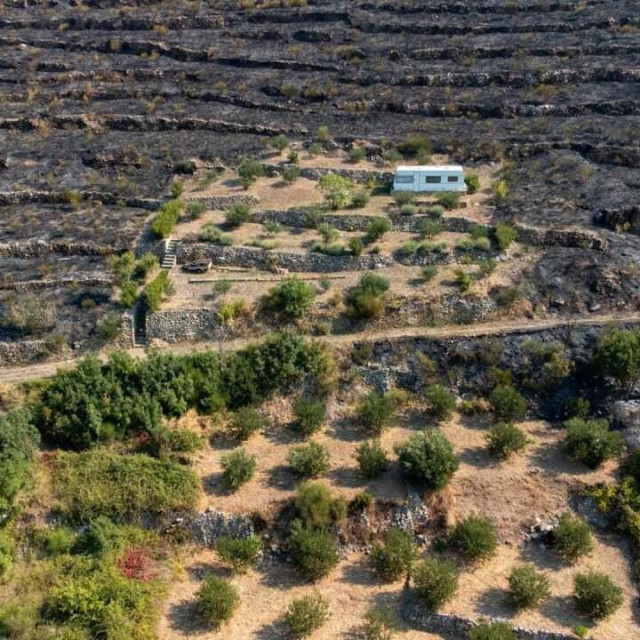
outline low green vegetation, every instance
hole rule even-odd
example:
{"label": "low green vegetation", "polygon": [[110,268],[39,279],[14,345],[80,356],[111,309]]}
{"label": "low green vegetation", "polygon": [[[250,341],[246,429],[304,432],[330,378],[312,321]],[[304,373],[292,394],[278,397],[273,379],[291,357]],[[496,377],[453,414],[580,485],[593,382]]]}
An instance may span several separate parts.
{"label": "low green vegetation", "polygon": [[280,283],[270,291],[263,301],[265,309],[289,319],[297,319],[302,317],[308,312],[312,305],[316,294],[315,289],[308,283],[295,278],[288,278]]}
{"label": "low green vegetation", "polygon": [[329,453],[326,447],[315,442],[311,442],[306,445],[292,448],[289,453],[288,460],[293,473],[298,477],[304,479],[314,478],[325,473],[329,468]]}
{"label": "low green vegetation", "polygon": [[171,286],[169,278],[169,272],[163,269],[145,288],[143,294],[144,299],[147,307],[150,312],[156,312],[160,309],[163,299],[170,291]]}
{"label": "low green vegetation", "polygon": [[528,439],[525,433],[518,427],[510,423],[498,423],[490,428],[486,436],[490,453],[499,459],[506,460],[515,454],[522,452],[526,447],[528,443]]}
{"label": "low green vegetation", "polygon": [[346,301],[348,314],[355,319],[370,319],[380,317],[384,311],[385,305],[385,295],[390,286],[389,280],[383,276],[372,273],[366,273],[360,277],[359,285],[349,291]]}
{"label": "low green vegetation", "polygon": [[254,535],[242,538],[236,538],[226,535],[218,537],[216,544],[216,549],[221,559],[228,563],[235,573],[243,573],[254,564],[262,545],[260,539]]}
{"label": "low green vegetation", "polygon": [[370,562],[377,575],[386,582],[393,582],[409,574],[417,556],[411,533],[392,527],[386,532],[384,544],[377,543],[371,550]]}
{"label": "low green vegetation", "polygon": [[379,442],[374,440],[365,442],[358,446],[356,457],[360,474],[364,479],[372,480],[378,477],[384,473],[389,469],[390,463],[387,454]]}
{"label": "low green vegetation", "polygon": [[175,226],[184,207],[183,202],[177,199],[172,199],[162,205],[159,210],[151,225],[151,230],[154,235],[160,238],[166,238],[170,236]]}
{"label": "low green vegetation", "polygon": [[286,613],[286,621],[292,635],[297,638],[302,638],[307,637],[326,623],[329,617],[329,605],[325,598],[318,594],[311,595],[302,597],[291,602]]}
{"label": "low green vegetation", "polygon": [[260,431],[266,421],[254,407],[250,406],[239,409],[231,417],[229,427],[230,432],[235,438],[241,442],[247,441],[250,437]]}
{"label": "low green vegetation", "polygon": [[574,578],[574,598],[577,609],[583,614],[595,621],[606,619],[615,613],[623,603],[623,593],[621,588],[606,575],[593,571],[577,574]]}
{"label": "low green vegetation", "polygon": [[246,204],[237,203],[231,206],[225,213],[225,222],[232,227],[238,227],[245,223],[249,222],[251,219],[251,207]]}
{"label": "low green vegetation", "polygon": [[408,479],[421,484],[431,490],[439,490],[445,487],[459,467],[459,463],[451,445],[444,435],[438,429],[430,429],[413,435],[403,444],[397,448],[400,468],[403,473]]}
{"label": "low green vegetation", "polygon": [[491,521],[486,517],[472,514],[460,521],[452,530],[449,537],[449,545],[467,562],[477,562],[485,560],[493,556],[497,550],[498,541],[495,527]]}
{"label": "low green vegetation", "polygon": [[305,525],[316,528],[325,528],[342,521],[346,514],[346,503],[340,498],[335,498],[328,487],[324,483],[307,481],[302,483],[298,488],[295,503],[299,515]]}
{"label": "low green vegetation", "polygon": [[483,623],[474,628],[469,631],[469,640],[517,640],[512,629],[509,624],[501,622],[496,622],[494,623]]}
{"label": "low green vegetation", "polygon": [[296,425],[301,434],[308,437],[320,430],[326,419],[326,411],[324,403],[318,400],[311,399],[304,397],[300,397],[295,400],[293,404],[293,411],[296,421]]}
{"label": "low green vegetation", "polygon": [[593,419],[587,420],[575,417],[565,423],[566,434],[563,442],[565,450],[572,459],[583,464],[591,469],[596,469],[605,461],[621,455],[624,449],[624,439],[621,433],[610,430],[608,421],[603,419]]}
{"label": "low green vegetation", "polygon": [[568,513],[564,513],[560,518],[558,526],[553,530],[554,549],[563,560],[570,564],[574,564],[581,558],[589,554],[593,548],[593,544],[592,535],[589,527],[586,522],[578,518],[573,517]]}
{"label": "low green vegetation", "polygon": [[66,516],[71,522],[85,523],[101,516],[117,519],[139,520],[146,514],[164,514],[193,507],[198,496],[199,484],[197,476],[189,469],[171,462],[155,459],[144,454],[124,455],[100,449],[94,449],[80,453],[60,453],[53,464],[52,479],[54,494]]}
{"label": "low green vegetation", "polygon": [[289,547],[294,563],[308,579],[315,581],[325,576],[335,567],[339,560],[337,543],[333,535],[324,529],[315,528],[295,520],[292,525],[289,540]]}
{"label": "low green vegetation", "polygon": [[199,616],[204,622],[212,627],[216,628],[227,622],[232,618],[240,603],[240,597],[237,589],[228,582],[221,578],[212,574],[208,574],[205,578],[202,585],[196,594],[195,601],[196,611]]}
{"label": "low green vegetation", "polygon": [[443,386],[438,384],[433,384],[428,387],[425,393],[425,399],[428,405],[427,412],[432,418],[439,422],[451,419],[456,403],[455,395]]}
{"label": "low green vegetation", "polygon": [[529,609],[537,607],[550,597],[550,581],[546,576],[536,571],[535,566],[531,564],[527,564],[513,568],[509,576],[509,585],[508,594],[509,600],[513,607],[517,609]]}
{"label": "low green vegetation", "polygon": [[374,435],[380,435],[389,424],[396,412],[397,406],[392,396],[371,391],[363,397],[356,410],[356,416],[357,422],[369,432]]}
{"label": "low green vegetation", "polygon": [[459,573],[454,563],[450,560],[441,559],[435,556],[429,556],[413,568],[412,575],[416,596],[423,605],[432,611],[436,611],[453,598],[458,588]]}
{"label": "low green vegetation", "polygon": [[236,491],[244,484],[250,481],[254,474],[257,467],[256,456],[249,454],[243,449],[239,449],[230,453],[223,455],[221,459],[221,465],[223,472],[222,476],[225,484],[231,491]]}

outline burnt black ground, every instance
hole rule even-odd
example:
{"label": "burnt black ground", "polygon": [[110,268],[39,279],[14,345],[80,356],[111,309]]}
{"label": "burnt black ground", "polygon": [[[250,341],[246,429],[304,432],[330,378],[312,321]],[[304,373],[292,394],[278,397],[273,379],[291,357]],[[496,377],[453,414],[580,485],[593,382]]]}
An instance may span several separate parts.
{"label": "burnt black ground", "polygon": [[[610,252],[550,248],[523,283],[523,289],[537,303],[576,313],[598,305],[612,309],[636,307],[640,179],[640,21],[635,0],[480,2],[309,0],[304,7],[240,9],[237,1],[120,3],[104,0],[77,2],[0,1],[0,191],[106,191],[128,197],[159,197],[180,161],[196,157],[234,164],[241,156],[262,151],[268,138],[282,131],[294,140],[311,140],[320,125],[327,125],[339,144],[361,138],[389,146],[415,131],[430,138],[435,149],[471,166],[474,160],[507,159],[509,194],[498,217],[542,227],[575,226],[592,229],[610,239]],[[75,213],[71,206],[34,204],[2,208],[0,243],[35,238],[75,241],[90,239],[110,250],[132,246],[149,213],[121,206],[88,206]]]}

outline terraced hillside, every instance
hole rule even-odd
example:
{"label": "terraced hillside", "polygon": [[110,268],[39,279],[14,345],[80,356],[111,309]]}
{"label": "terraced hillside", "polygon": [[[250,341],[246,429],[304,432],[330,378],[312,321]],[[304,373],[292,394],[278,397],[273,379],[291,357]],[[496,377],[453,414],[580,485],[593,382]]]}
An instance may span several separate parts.
{"label": "terraced hillside", "polygon": [[[147,247],[147,225],[174,177],[192,173],[195,166],[236,166],[242,156],[264,155],[265,144],[281,133],[302,146],[311,144],[321,127],[328,127],[334,148],[348,148],[355,140],[367,140],[372,161],[416,132],[429,139],[434,152],[472,168],[475,163],[504,163],[502,176],[509,188],[491,213],[491,222],[506,221],[547,229],[572,228],[594,231],[609,244],[606,252],[580,246],[548,246],[524,267],[520,277],[528,298],[559,313],[634,308],[637,300],[638,211],[640,34],[634,1],[553,2],[364,2],[312,0],[305,2],[155,2],[151,3],[3,1],[0,19],[0,245],[4,308],[15,307],[16,283],[42,279],[38,294],[46,301],[48,316],[34,320],[39,335],[63,335],[65,343],[86,343],[100,317],[121,312],[109,290],[108,254]],[[35,337],[20,309],[4,318],[4,341]]]}

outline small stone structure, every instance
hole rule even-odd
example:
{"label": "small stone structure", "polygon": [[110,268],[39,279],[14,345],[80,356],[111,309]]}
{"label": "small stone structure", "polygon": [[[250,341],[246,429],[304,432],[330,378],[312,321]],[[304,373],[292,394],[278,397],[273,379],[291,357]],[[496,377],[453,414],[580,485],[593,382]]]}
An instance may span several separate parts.
{"label": "small stone structure", "polygon": [[189,516],[185,518],[182,524],[186,526],[191,532],[194,539],[202,544],[209,546],[214,546],[217,539],[222,536],[230,536],[236,538],[246,538],[254,533],[254,527],[249,517],[233,515],[211,509],[207,510],[194,516]]}
{"label": "small stone structure", "polygon": [[147,314],[146,323],[146,336],[148,341],[158,340],[167,343],[176,343],[186,341],[202,341],[211,340],[221,337],[221,328],[217,320],[215,309],[209,308],[185,309],[174,311],[162,311]]}

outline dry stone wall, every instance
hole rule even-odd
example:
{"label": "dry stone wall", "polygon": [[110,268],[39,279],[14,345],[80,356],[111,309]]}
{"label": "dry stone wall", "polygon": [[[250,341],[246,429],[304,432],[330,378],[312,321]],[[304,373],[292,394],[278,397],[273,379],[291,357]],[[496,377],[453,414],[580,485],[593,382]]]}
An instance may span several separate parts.
{"label": "dry stone wall", "polygon": [[182,242],[178,247],[177,258],[179,265],[190,261],[206,259],[217,265],[231,265],[240,267],[267,270],[276,266],[286,269],[292,272],[325,273],[344,271],[359,271],[380,269],[392,265],[395,261],[389,256],[380,255],[352,256],[332,256],[315,253],[310,254],[289,252],[267,251],[245,247],[223,247],[211,244]]}
{"label": "dry stone wall", "polygon": [[157,340],[167,343],[176,343],[186,341],[203,341],[210,340],[220,337],[221,328],[216,318],[215,309],[186,309],[175,311],[161,311],[146,315],[146,334],[149,341]]}

